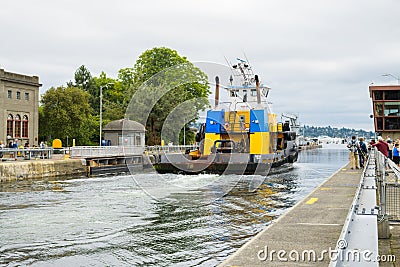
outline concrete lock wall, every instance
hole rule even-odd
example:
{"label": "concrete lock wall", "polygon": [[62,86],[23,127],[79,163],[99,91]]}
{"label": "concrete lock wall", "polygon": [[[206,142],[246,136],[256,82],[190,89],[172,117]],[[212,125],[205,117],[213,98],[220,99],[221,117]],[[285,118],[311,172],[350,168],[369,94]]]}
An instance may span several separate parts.
{"label": "concrete lock wall", "polygon": [[86,164],[79,159],[76,160],[70,159],[66,160],[55,160],[18,162],[6,163],[0,164],[0,182],[4,182],[25,179],[30,179],[52,177],[58,176],[73,175],[86,175]]}

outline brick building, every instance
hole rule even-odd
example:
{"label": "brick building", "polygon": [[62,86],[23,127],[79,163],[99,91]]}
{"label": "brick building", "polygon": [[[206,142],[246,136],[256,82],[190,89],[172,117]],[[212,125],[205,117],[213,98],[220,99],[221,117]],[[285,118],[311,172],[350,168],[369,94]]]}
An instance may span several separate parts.
{"label": "brick building", "polygon": [[373,112],[375,131],[379,134],[385,138],[389,137],[392,139],[400,138],[400,85],[384,85],[380,86],[371,85],[369,88],[370,96],[372,100],[373,108]]}
{"label": "brick building", "polygon": [[19,140],[19,145],[24,145],[27,141],[30,146],[38,145],[38,126],[39,88],[41,85],[37,76],[29,76],[5,71],[4,69],[0,69],[0,140],[7,144],[11,141]]}

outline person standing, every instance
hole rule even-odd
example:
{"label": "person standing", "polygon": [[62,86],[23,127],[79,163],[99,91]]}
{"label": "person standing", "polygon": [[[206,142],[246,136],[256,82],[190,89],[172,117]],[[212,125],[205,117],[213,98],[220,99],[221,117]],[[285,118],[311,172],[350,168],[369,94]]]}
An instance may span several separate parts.
{"label": "person standing", "polygon": [[394,145],[390,139],[391,138],[387,139],[388,147],[388,158],[392,160],[393,152]]}
{"label": "person standing", "polygon": [[4,145],[3,141],[0,141],[0,158],[4,157],[3,156],[3,154],[1,150],[3,150],[5,147],[5,143]]}
{"label": "person standing", "polygon": [[374,144],[372,144],[372,147],[377,147],[378,151],[379,151],[386,157],[388,157],[389,153],[389,147],[388,145],[380,135],[378,138],[378,142]]}
{"label": "person standing", "polygon": [[400,158],[399,143],[395,143],[393,150],[393,162],[398,166],[399,166]]}
{"label": "person standing", "polygon": [[360,167],[364,167],[364,165],[368,152],[368,150],[363,138],[361,138],[363,137],[359,138],[359,153]]}
{"label": "person standing", "polygon": [[349,154],[351,165],[351,169],[359,169],[359,157],[358,153],[359,149],[359,144],[356,138],[356,136],[352,136],[352,139],[348,142],[347,146],[349,150]]}

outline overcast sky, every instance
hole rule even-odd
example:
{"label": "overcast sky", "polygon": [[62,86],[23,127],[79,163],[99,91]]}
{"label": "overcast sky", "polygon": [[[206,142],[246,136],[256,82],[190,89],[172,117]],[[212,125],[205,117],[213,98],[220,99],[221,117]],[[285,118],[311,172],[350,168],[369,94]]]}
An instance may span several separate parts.
{"label": "overcast sky", "polygon": [[119,69],[132,66],[142,52],[157,46],[164,46],[177,50],[180,55],[185,56],[192,62],[203,61],[225,64],[225,57],[232,61],[237,57],[242,57],[244,52],[263,83],[271,86],[270,98],[275,112],[293,112],[299,114],[301,123],[311,125],[373,129],[373,122],[369,117],[372,111],[368,90],[369,84],[396,84],[398,80],[381,76],[385,73],[400,76],[400,0],[361,0],[303,1],[293,0],[259,1],[160,1],[149,0],[145,1],[78,1],[74,0],[60,1],[3,0],[0,9],[0,66],[6,70],[31,75],[38,75],[42,84],[41,93],[53,86],[63,85],[73,78],[73,73],[83,63],[96,77],[103,70],[114,79]]}

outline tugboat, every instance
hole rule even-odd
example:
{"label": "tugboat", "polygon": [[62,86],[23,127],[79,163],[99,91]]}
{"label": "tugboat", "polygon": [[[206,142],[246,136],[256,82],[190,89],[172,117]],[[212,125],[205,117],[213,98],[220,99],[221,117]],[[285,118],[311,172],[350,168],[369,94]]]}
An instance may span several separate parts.
{"label": "tugboat", "polygon": [[290,121],[277,122],[277,115],[272,113],[268,104],[267,99],[270,88],[260,83],[258,76],[253,74],[252,68],[246,61],[238,59],[238,63],[231,67],[235,77],[239,77],[240,81],[239,85],[234,85],[232,75],[230,79],[230,83],[226,88],[229,100],[225,102],[219,101],[220,93],[219,77],[214,78],[216,82],[215,93],[215,104],[213,109],[207,111],[206,123],[202,124],[196,138],[198,146],[196,150],[183,153],[163,153],[155,156],[153,166],[158,173],[172,173],[195,174],[203,173],[224,174],[256,174],[267,175],[271,167],[277,167],[283,164],[296,162],[298,155],[298,148],[296,140],[298,125],[292,116]]}

